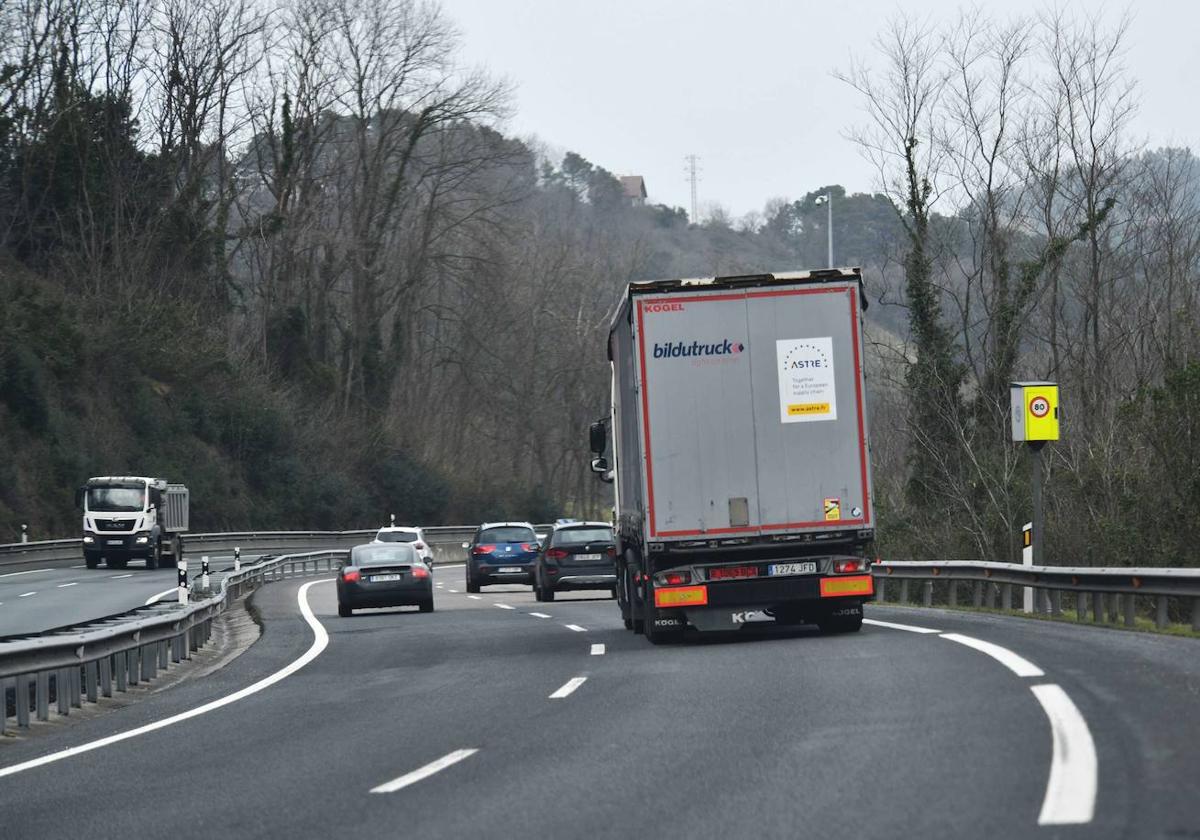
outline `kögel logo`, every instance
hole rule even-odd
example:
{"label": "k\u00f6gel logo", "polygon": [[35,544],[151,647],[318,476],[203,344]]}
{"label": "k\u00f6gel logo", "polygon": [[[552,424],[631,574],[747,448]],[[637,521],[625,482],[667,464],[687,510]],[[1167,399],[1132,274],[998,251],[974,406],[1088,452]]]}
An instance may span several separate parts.
{"label": "k\u00f6gel logo", "polygon": [[705,357],[720,356],[732,356],[742,353],[745,349],[745,344],[737,341],[724,340],[713,343],[702,343],[695,340],[689,344],[682,341],[654,344],[653,358]]}
{"label": "k\u00f6gel logo", "polygon": [[682,303],[660,301],[658,302],[648,302],[643,305],[643,311],[650,313],[657,312],[664,312],[683,311],[684,307]]}

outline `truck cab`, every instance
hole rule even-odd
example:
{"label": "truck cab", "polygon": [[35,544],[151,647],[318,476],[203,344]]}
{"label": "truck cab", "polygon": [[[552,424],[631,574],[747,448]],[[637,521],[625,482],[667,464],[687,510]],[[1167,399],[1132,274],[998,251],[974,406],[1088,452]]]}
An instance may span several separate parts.
{"label": "truck cab", "polygon": [[76,506],[82,509],[82,543],[85,562],[89,569],[97,568],[103,559],[108,568],[123,569],[131,559],[144,560],[148,569],[154,569],[165,563],[175,565],[182,551],[181,536],[188,527],[188,489],[182,485],[169,483],[164,479],[135,476],[104,476],[91,478],[76,491]]}

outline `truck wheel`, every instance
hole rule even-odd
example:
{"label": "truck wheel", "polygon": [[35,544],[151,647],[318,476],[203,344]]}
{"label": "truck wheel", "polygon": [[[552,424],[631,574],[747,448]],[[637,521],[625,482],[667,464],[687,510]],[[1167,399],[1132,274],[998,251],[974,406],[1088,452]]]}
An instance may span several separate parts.
{"label": "truck wheel", "polygon": [[161,543],[156,543],[147,555],[146,560],[146,568],[149,570],[157,569],[159,565],[161,557]]}
{"label": "truck wheel", "polygon": [[90,552],[85,552],[85,564],[88,569],[94,569],[98,568],[100,560],[100,556],[98,553]]}
{"label": "truck wheel", "polygon": [[639,615],[639,610],[635,590],[628,567],[623,571],[623,583],[628,613],[626,621],[626,627],[636,634],[642,633],[644,626],[644,617]]}

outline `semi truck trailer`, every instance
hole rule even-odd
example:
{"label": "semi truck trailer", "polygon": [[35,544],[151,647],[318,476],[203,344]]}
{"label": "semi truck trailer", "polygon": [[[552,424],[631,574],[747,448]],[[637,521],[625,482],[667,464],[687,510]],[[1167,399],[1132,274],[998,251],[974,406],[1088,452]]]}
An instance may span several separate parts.
{"label": "semi truck trailer", "polygon": [[85,562],[89,569],[97,568],[102,560],[110,568],[124,569],[130,559],[144,559],[147,569],[155,569],[164,564],[175,565],[182,555],[182,535],[187,532],[189,523],[189,493],[186,486],[151,477],[123,476],[92,477],[76,491],[76,506],[83,511],[83,550]]}
{"label": "semi truck trailer", "polygon": [[875,531],[863,369],[862,316],[865,305],[859,268],[633,283],[625,289],[611,321],[607,351],[611,369],[611,398],[608,416],[590,427],[591,469],[614,484],[619,606],[625,626],[657,643],[688,631],[730,631],[761,623],[816,624],[825,632],[854,632],[861,627],[863,602],[874,594],[866,555]]}

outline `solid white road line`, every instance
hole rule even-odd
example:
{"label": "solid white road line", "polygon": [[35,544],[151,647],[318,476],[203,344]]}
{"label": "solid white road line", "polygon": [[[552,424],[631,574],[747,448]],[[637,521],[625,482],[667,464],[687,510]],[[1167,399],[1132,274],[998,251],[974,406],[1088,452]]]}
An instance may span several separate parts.
{"label": "solid white road line", "polygon": [[1053,746],[1052,761],[1043,804],[1038,820],[1039,825],[1085,824],[1093,820],[1097,790],[1098,763],[1092,735],[1081,713],[1061,687],[1055,684],[1041,684],[1030,688],[1042,706],[1051,724]]}
{"label": "solid white road line", "polygon": [[863,618],[863,623],[869,625],[923,634],[937,634],[942,632],[940,630],[910,625]]}
{"label": "solid white road line", "polygon": [[213,701],[161,720],[74,747],[62,750],[34,759],[0,769],[1,778],[68,758],[161,729],[220,708],[257,693],[292,675],[320,655],[329,643],[328,634],[314,615],[307,599],[308,590],[314,585],[333,582],[334,578],[307,582],[299,588],[297,598],[301,614],[313,633],[314,639],[308,650],[295,660],[276,672],[251,685]]}
{"label": "solid white road line", "polygon": [[475,754],[478,750],[474,748],[457,750],[418,769],[371,789],[369,793],[392,793],[420,781]]}
{"label": "solid white road line", "polygon": [[590,652],[591,655],[604,655],[606,651],[606,646],[602,643],[597,644],[592,644]]}
{"label": "solid white road line", "polygon": [[459,590],[451,588],[448,588],[447,591],[451,593],[458,594]]}
{"label": "solid white road line", "polygon": [[467,597],[471,599],[477,600],[481,600],[481,596],[472,594],[469,594]]}
{"label": "solid white road line", "polygon": [[516,608],[510,605],[502,603],[495,603],[494,606],[498,608],[509,610],[513,610]]}
{"label": "solid white road line", "polygon": [[59,584],[56,588],[65,588],[78,585],[78,582],[67,582],[69,583]]}
{"label": "solid white road line", "polygon": [[585,677],[576,677],[571,679],[565,684],[549,696],[549,699],[562,699],[567,697],[582,685],[588,679]]}
{"label": "solid white road line", "polygon": [[134,575],[131,573],[127,573],[123,574],[110,576],[114,579],[129,578]]}
{"label": "solid white road line", "polygon": [[1007,667],[1019,677],[1037,677],[1044,676],[1044,672],[1031,662],[1008,649],[998,645],[971,637],[953,633],[944,633],[941,638],[950,640],[974,649],[988,655]]}
{"label": "solid white road line", "polygon": [[578,632],[586,632],[586,628],[573,624],[567,624],[563,626],[573,631]]}
{"label": "solid white road line", "polygon": [[23,598],[31,596],[37,594],[37,591],[32,591],[24,593],[23,593],[18,596],[19,598]]}
{"label": "solid white road line", "polygon": [[30,570],[0,574],[0,578],[3,578],[43,572],[54,571],[51,569],[33,569],[35,570]]}
{"label": "solid white road line", "polygon": [[550,615],[539,612],[532,612],[528,615],[535,617],[543,619],[548,619],[552,617]]}
{"label": "solid white road line", "polygon": [[162,598],[178,593],[179,589],[178,587],[173,587],[153,595],[145,601],[145,605],[150,605],[155,603]]}

